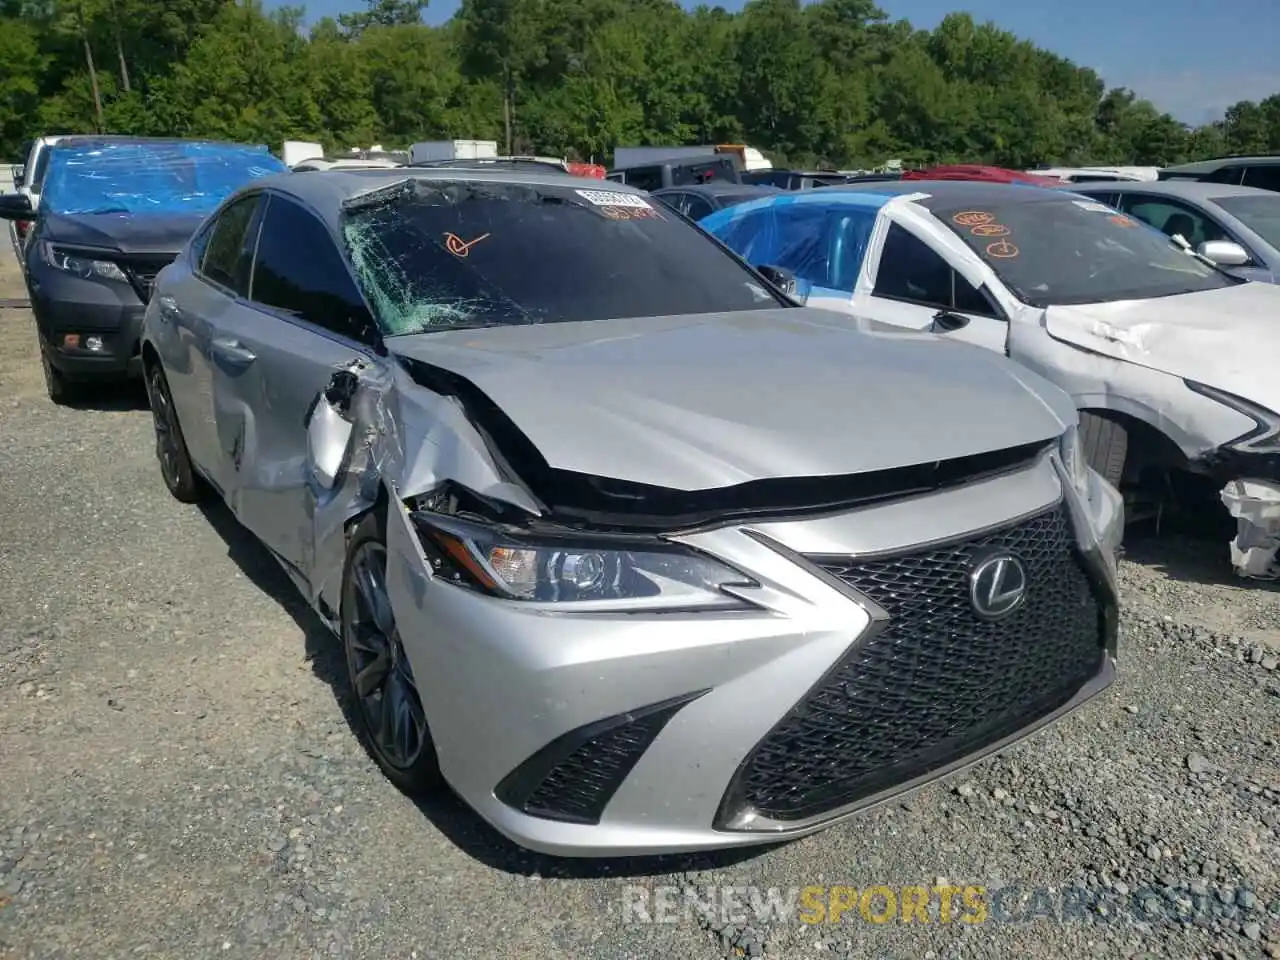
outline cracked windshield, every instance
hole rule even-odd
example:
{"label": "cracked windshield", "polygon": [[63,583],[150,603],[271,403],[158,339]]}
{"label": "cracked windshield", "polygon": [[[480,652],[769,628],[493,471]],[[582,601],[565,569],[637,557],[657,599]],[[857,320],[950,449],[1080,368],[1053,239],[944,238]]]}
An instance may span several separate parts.
{"label": "cracked windshield", "polygon": [[358,277],[387,335],[423,333],[447,329],[767,309],[785,305],[731,257],[672,212],[638,194],[595,188],[484,183],[434,185],[414,180],[348,202],[342,232]]}

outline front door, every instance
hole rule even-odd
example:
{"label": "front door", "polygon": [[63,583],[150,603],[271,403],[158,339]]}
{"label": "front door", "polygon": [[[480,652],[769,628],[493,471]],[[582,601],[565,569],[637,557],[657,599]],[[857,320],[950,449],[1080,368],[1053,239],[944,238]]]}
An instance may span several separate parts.
{"label": "front door", "polygon": [[971,343],[1001,353],[1007,353],[1008,323],[988,291],[975,288],[926,242],[901,223],[890,221],[881,249],[869,255],[871,289],[869,295],[861,294],[855,302],[855,312],[864,312],[875,319],[915,329],[932,331],[949,338]]}
{"label": "front door", "polygon": [[238,518],[284,561],[302,573],[310,570],[314,546],[313,512],[314,494],[310,481],[306,418],[318,396],[325,390],[337,369],[360,359],[372,359],[368,346],[372,320],[331,234],[317,217],[287,198],[272,194],[266,206],[256,252],[248,303],[238,307],[221,326],[212,345],[218,432],[229,479],[227,497]]}

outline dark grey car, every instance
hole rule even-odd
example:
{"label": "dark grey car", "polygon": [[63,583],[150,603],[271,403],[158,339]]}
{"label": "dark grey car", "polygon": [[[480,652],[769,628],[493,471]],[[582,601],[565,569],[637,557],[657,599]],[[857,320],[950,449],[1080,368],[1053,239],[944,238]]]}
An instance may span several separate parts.
{"label": "dark grey car", "polygon": [[1097,199],[1161,230],[1169,236],[1180,234],[1193,248],[1212,259],[1226,272],[1249,280],[1280,283],[1280,192],[1228,184],[1182,180],[1157,182],[1114,182],[1074,186],[1073,191]]}
{"label": "dark grey car", "polygon": [[716,211],[771,195],[786,192],[780,188],[771,186],[738,184],[729,182],[712,182],[704,184],[665,188],[651,191],[651,195],[668,207],[696,221]]}

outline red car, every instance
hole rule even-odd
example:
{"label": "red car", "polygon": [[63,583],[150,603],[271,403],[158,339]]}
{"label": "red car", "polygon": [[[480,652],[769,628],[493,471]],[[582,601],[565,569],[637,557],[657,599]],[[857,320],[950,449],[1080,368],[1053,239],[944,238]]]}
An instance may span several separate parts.
{"label": "red car", "polygon": [[991,166],[959,164],[960,165],[942,165],[924,169],[904,172],[901,179],[905,181],[918,180],[966,180],[996,183],[1016,183],[1043,186],[1061,186],[1063,182],[1059,178],[1026,173],[1021,171]]}

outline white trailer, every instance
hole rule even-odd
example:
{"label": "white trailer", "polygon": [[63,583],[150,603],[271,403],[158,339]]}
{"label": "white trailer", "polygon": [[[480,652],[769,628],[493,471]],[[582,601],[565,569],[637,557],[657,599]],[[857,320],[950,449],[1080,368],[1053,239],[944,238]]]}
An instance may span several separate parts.
{"label": "white trailer", "polygon": [[434,141],[414,143],[410,149],[410,163],[418,163],[453,160],[492,159],[498,158],[497,142],[489,140],[451,140],[449,141]]}

